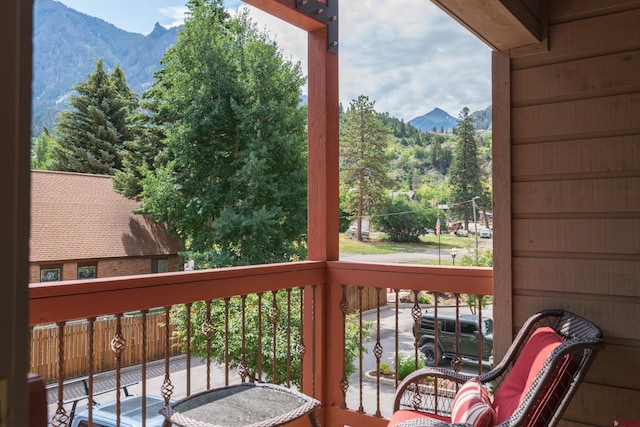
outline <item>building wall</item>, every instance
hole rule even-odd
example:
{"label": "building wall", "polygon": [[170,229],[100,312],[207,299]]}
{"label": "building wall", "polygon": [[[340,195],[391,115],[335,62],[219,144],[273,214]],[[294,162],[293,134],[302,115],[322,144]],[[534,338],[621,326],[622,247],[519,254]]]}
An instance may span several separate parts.
{"label": "building wall", "polygon": [[579,1],[550,0],[548,6],[549,21],[548,40],[539,46],[515,49],[494,56],[494,91],[505,90],[511,95],[495,100],[494,131],[506,130],[508,141],[494,136],[494,144],[503,144],[496,151],[494,181],[497,212],[511,216],[509,239],[496,232],[495,246],[503,245],[495,266],[496,298],[507,302],[499,309],[510,317],[510,333],[515,333],[529,316],[540,309],[558,307],[568,309],[593,321],[602,328],[606,344],[564,416],[565,425],[613,425],[614,420],[640,423],[640,384],[637,379],[640,368],[640,160],[640,2],[630,0],[615,2],[601,0]]}
{"label": "building wall", "polygon": [[[127,258],[107,259],[97,260],[97,277],[111,277],[135,275],[148,274],[152,273],[152,259],[147,257],[131,257]],[[58,264],[52,263],[43,264],[43,266],[58,265],[62,265],[62,276],[61,280],[77,280],[77,272],[78,262],[74,261],[67,261]],[[181,271],[183,268],[180,257],[175,256],[167,258],[158,257],[154,259],[167,259],[167,271]],[[37,263],[30,263],[30,283],[36,283],[40,282],[40,273],[41,265]]]}

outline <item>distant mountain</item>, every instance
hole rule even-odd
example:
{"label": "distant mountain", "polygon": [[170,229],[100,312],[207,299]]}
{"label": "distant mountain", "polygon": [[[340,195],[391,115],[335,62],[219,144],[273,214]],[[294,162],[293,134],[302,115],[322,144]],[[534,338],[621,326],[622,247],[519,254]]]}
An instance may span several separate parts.
{"label": "distant mountain", "polygon": [[471,115],[476,130],[488,130],[492,129],[492,107],[490,104],[486,109],[474,112]]}
{"label": "distant mountain", "polygon": [[[444,111],[438,108],[435,108],[427,114],[415,118],[409,121],[408,123],[424,132],[430,132],[435,128],[438,132],[442,130],[449,131],[453,129],[457,124],[458,120]],[[486,130],[491,129],[492,112],[491,105],[484,110],[473,112],[471,116],[474,122],[474,125],[477,130]]]}
{"label": "distant mountain", "polygon": [[457,125],[457,120],[446,112],[438,108],[435,108],[427,114],[415,118],[409,121],[409,124],[424,132],[431,132],[434,128],[438,131],[442,130],[450,130]]}
{"label": "distant mountain", "polygon": [[178,28],[165,29],[157,23],[152,32],[147,36],[122,30],[100,19],[78,12],[54,0],[36,0],[34,4],[32,110],[32,133],[38,135],[44,126],[52,129],[58,112],[66,108],[74,85],[85,80],[95,69],[95,62],[102,58],[109,73],[118,62],[124,71],[129,85],[139,95],[153,83],[153,73],[160,68],[160,61],[167,48],[177,40]]}

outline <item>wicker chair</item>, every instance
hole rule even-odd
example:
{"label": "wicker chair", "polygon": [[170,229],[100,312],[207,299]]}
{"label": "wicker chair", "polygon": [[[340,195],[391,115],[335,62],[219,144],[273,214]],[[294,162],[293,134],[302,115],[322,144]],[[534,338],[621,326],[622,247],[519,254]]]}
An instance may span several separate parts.
{"label": "wicker chair", "polygon": [[[388,427],[410,427],[444,425],[553,426],[557,423],[587,372],[596,354],[604,345],[603,337],[599,328],[590,322],[572,313],[562,310],[546,310],[533,315],[525,322],[503,360],[493,370],[478,376],[472,376],[441,368],[424,368],[414,372],[404,379],[396,392],[393,415]],[[458,391],[463,385],[465,392],[475,383],[484,397],[485,409],[491,411],[491,421],[476,419],[460,421],[460,408],[463,393]],[[434,385],[434,379],[440,379]]]}

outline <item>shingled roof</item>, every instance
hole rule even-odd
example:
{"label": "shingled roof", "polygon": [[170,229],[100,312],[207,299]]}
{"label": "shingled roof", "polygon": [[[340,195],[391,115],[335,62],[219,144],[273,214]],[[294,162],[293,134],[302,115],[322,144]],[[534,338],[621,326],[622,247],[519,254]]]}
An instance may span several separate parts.
{"label": "shingled roof", "polygon": [[107,176],[62,172],[43,171],[31,171],[31,215],[30,262],[37,262],[167,255],[177,254],[180,249],[179,238],[168,231],[166,226],[155,222],[145,216],[133,213],[141,203],[126,198],[114,192],[111,177]]}

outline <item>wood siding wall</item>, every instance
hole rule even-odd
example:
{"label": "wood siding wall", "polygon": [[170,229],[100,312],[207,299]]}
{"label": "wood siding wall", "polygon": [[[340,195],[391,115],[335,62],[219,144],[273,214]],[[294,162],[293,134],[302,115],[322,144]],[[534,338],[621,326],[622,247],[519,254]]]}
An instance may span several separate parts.
{"label": "wood siding wall", "polygon": [[[519,49],[510,51],[510,67],[494,67],[494,81],[508,81],[510,85],[510,106],[501,106],[510,116],[510,165],[497,166],[511,172],[509,205],[512,231],[510,242],[505,238],[504,243],[511,246],[511,291],[513,332],[517,331],[530,314],[543,308],[562,307],[592,320],[603,329],[606,344],[564,416],[565,425],[612,425],[613,420],[640,422],[640,384],[637,379],[640,371],[640,128],[640,2],[630,0],[614,2],[603,0],[575,1],[549,0],[548,49]],[[496,245],[500,244],[500,235],[496,233]],[[496,271],[496,280],[503,276]],[[495,72],[509,73],[501,76]]]}

